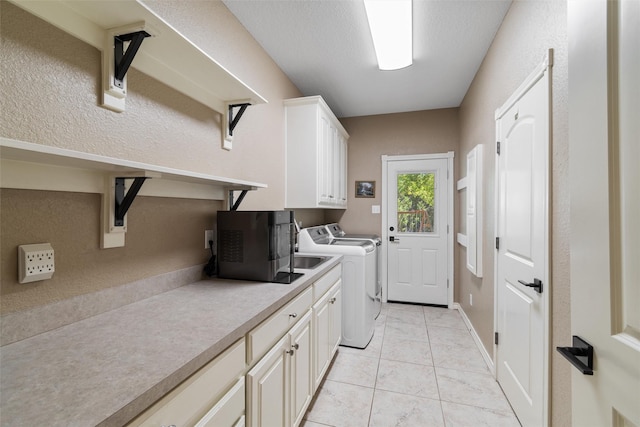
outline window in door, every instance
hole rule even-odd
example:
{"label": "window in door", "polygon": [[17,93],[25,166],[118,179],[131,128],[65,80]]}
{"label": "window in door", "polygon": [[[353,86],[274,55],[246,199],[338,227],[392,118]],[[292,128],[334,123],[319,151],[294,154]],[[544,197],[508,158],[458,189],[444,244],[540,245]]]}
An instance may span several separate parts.
{"label": "window in door", "polygon": [[397,175],[397,223],[399,233],[433,233],[436,228],[434,215],[435,189],[435,172],[427,172],[425,173],[402,173]]}

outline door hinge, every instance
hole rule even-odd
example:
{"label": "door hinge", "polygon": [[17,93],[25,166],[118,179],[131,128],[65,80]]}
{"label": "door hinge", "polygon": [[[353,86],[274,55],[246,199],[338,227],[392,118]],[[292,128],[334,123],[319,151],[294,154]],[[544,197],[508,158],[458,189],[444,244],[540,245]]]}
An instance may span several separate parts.
{"label": "door hinge", "polygon": [[498,332],[494,332],[494,341],[495,345],[498,345],[499,343],[499,336]]}
{"label": "door hinge", "polygon": [[447,234],[449,234],[449,225],[447,225]]}
{"label": "door hinge", "polygon": [[447,288],[449,288],[449,279],[447,279]]}
{"label": "door hinge", "polygon": [[495,242],[495,247],[498,251],[499,249],[499,241],[500,243],[499,237],[496,237]]}
{"label": "door hinge", "polygon": [[497,141],[497,154],[500,155],[500,141]]}

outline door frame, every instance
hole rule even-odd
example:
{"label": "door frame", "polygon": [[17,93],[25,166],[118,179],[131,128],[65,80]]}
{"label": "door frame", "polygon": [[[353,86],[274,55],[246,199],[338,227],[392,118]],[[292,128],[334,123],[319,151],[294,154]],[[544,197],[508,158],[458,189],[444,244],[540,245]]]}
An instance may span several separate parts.
{"label": "door frame", "polygon": [[[544,243],[545,250],[544,263],[544,273],[542,278],[544,289],[542,294],[543,312],[544,349],[543,354],[543,427],[549,426],[550,366],[551,338],[550,334],[551,304],[551,296],[552,286],[550,274],[550,255],[551,251],[550,230],[550,216],[551,208],[550,179],[551,175],[550,164],[550,159],[552,139],[552,81],[553,49],[548,49],[543,60],[495,113],[496,129],[496,142],[494,146],[494,163],[495,167],[494,184],[494,233],[497,238],[498,222],[498,215],[500,211],[499,188],[499,160],[497,151],[499,131],[498,120],[542,78],[548,78],[548,100],[549,126],[545,160],[545,176]],[[498,304],[498,251],[494,246],[494,331],[498,330],[499,319]],[[493,359],[495,368],[493,374],[497,382],[499,368],[497,360],[498,345],[494,341],[493,350]]]}
{"label": "door frame", "polygon": [[396,161],[447,159],[447,196],[448,198],[447,209],[447,281],[448,285],[447,300],[448,309],[454,309],[454,303],[453,299],[454,291],[454,257],[453,253],[454,217],[454,161],[455,154],[452,150],[446,153],[428,154],[404,155],[381,155],[382,167],[382,230],[381,234],[382,240],[382,264],[381,268],[382,280],[382,302],[387,302],[388,288],[387,268],[388,264],[388,220],[387,209],[388,203],[387,196],[388,174],[388,162]]}

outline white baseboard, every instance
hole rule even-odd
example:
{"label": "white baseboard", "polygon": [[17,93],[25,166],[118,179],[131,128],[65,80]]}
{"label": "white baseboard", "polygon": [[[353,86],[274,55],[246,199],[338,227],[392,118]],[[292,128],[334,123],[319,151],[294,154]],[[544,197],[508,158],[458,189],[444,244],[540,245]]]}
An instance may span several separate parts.
{"label": "white baseboard", "polygon": [[458,310],[461,315],[463,320],[470,332],[472,337],[476,344],[484,360],[492,374],[495,378],[495,365],[492,357],[488,351],[487,351],[470,321],[466,314],[462,308],[459,303],[454,303],[452,308]]}

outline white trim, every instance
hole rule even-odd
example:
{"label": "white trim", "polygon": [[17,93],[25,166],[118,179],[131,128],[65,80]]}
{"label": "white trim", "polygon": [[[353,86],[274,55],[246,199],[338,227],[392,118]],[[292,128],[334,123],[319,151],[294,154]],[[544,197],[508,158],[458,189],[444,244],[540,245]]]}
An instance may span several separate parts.
{"label": "white trim", "polygon": [[527,93],[530,88],[534,86],[537,81],[541,79],[544,75],[553,65],[553,49],[548,49],[543,60],[525,80],[513,93],[502,106],[495,110],[495,121],[499,120],[511,107]]}
{"label": "white trim", "polygon": [[448,158],[454,158],[455,154],[453,151],[450,151],[445,153],[429,154],[404,155],[383,155],[382,157],[383,163],[386,159],[386,161],[419,160],[439,159]]}
{"label": "white trim", "polygon": [[468,239],[467,235],[461,233],[457,233],[457,243],[458,243],[464,247],[467,247],[468,243]]}
{"label": "white trim", "polygon": [[387,164],[392,156],[382,155],[381,159],[382,163],[382,186],[380,189],[382,192],[382,204],[381,208],[382,214],[382,228],[381,232],[382,246],[381,244],[382,252],[382,257],[381,255],[382,263],[381,269],[382,279],[381,283],[382,289],[382,297],[381,295],[382,302],[387,302],[387,293],[388,283],[387,270],[388,260],[387,256],[388,238],[388,212],[387,207],[388,203],[387,198],[387,187],[388,175]]}
{"label": "white trim", "polygon": [[[548,130],[545,161],[545,174],[544,245],[545,249],[543,282],[545,286],[542,296],[543,306],[543,326],[544,334],[542,403],[543,409],[543,427],[549,426],[550,420],[550,368],[551,340],[550,325],[551,305],[550,296],[553,289],[550,274],[550,213],[551,209],[550,188],[550,161],[552,137],[552,114],[551,93],[552,89],[551,70],[553,63],[553,49],[548,49],[544,59],[500,108],[496,109],[495,115],[496,127],[496,145],[494,149],[495,174],[494,183],[494,210],[494,231],[497,235],[499,228],[498,220],[499,204],[499,156],[496,149],[500,130],[499,120],[511,107],[527,93],[530,88],[543,78],[547,78],[548,124]],[[494,245],[494,331],[498,331],[498,253]],[[497,364],[497,356],[498,346],[494,344],[493,349],[494,359]],[[494,373],[497,381],[497,368]]]}
{"label": "white trim", "polygon": [[454,303],[452,308],[458,310],[473,339],[485,362],[488,368],[494,377],[496,376],[496,372],[495,365],[494,361],[489,353],[483,344],[479,336],[473,326],[471,322],[464,311],[462,307],[459,303]]}
{"label": "white trim", "polygon": [[447,254],[447,277],[449,285],[448,292],[448,307],[452,308],[454,304],[454,242],[454,162],[455,154],[452,150],[446,153],[432,154],[400,155],[395,156],[381,155],[382,171],[382,228],[381,232],[382,244],[382,264],[381,268],[382,280],[382,302],[387,302],[388,286],[387,268],[388,258],[387,248],[388,242],[388,214],[387,210],[388,202],[387,197],[388,169],[388,162],[393,161],[427,160],[436,159],[448,159],[447,164],[447,180],[448,212],[447,219],[449,230],[447,242],[448,247]]}
{"label": "white trim", "polygon": [[454,236],[455,232],[454,211],[454,199],[455,195],[454,184],[454,152],[448,152],[447,188],[448,198],[448,307],[452,308],[454,301],[454,288],[455,284],[454,277]]}

